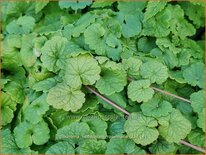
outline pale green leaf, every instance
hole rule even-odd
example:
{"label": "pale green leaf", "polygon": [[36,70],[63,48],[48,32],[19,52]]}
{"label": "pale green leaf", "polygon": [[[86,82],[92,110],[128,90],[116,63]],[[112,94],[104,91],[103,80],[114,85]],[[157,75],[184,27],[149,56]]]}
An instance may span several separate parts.
{"label": "pale green leaf", "polygon": [[167,141],[173,143],[171,142],[179,143],[182,139],[186,138],[186,136],[190,133],[191,129],[191,123],[181,114],[179,110],[173,109],[170,115],[168,116],[159,118],[158,121],[160,125],[158,129],[161,136],[167,140]]}
{"label": "pale green leaf", "polygon": [[66,111],[76,111],[81,108],[83,104],[85,101],[85,96],[83,92],[78,88],[73,88],[68,85],[67,85],[64,83],[60,83],[56,85],[56,86],[49,90],[48,96],[47,99],[48,104],[52,106],[57,109],[62,109]]}
{"label": "pale green leaf", "polygon": [[161,84],[167,80],[168,76],[168,68],[166,66],[159,62],[154,60],[150,61],[149,61],[145,63],[144,62],[140,69],[140,73],[143,78],[147,78],[152,82],[150,83],[154,83]]}
{"label": "pale green leaf", "polygon": [[100,77],[101,68],[98,65],[97,61],[89,55],[79,55],[79,56],[71,58],[69,58],[67,64],[66,63],[66,68],[65,77],[66,83],[72,87],[76,88],[82,85],[82,84],[87,85],[93,85]]}
{"label": "pale green leaf", "polygon": [[128,91],[127,93],[129,98],[133,101],[142,102],[146,102],[148,101],[153,97],[154,91],[151,87],[150,89],[150,84],[151,84],[149,80],[139,80],[137,81],[132,81],[128,86]]}
{"label": "pale green leaf", "polygon": [[49,139],[50,135],[49,134],[50,131],[47,124],[43,121],[39,122],[39,123],[34,125],[29,123],[25,121],[16,126],[14,130],[14,134],[15,140],[19,148],[27,148],[27,147],[32,145],[33,143],[37,145],[42,145],[46,143]]}
{"label": "pale green leaf", "polygon": [[131,138],[136,144],[140,144],[144,146],[145,146],[152,143],[153,142],[158,138],[159,134],[158,130],[155,128],[158,124],[156,120],[155,119],[151,117],[147,117],[140,113],[139,114],[135,113],[132,113],[129,117],[125,124],[124,128],[126,132],[130,139]]}
{"label": "pale green leaf", "polygon": [[146,152],[142,149],[135,145],[135,144],[132,140],[124,138],[123,139],[121,138],[113,138],[108,142],[107,147],[106,154],[145,154]]}
{"label": "pale green leaf", "polygon": [[86,140],[88,141],[84,141],[82,145],[80,146],[79,151],[80,154],[104,154],[106,150],[106,143],[107,145],[106,141],[102,140],[97,141],[95,140]]}
{"label": "pale green leaf", "polygon": [[95,87],[97,88],[100,93],[107,95],[111,95],[115,93],[115,92],[119,92],[123,90],[125,85],[127,84],[127,80],[126,73],[121,64],[119,64],[112,62],[107,62],[106,64],[102,66],[101,77],[96,83]]}
{"label": "pale green leaf", "polygon": [[75,154],[75,150],[74,148],[70,143],[66,142],[59,142],[49,147],[49,149],[44,153],[47,154]]}
{"label": "pale green leaf", "polygon": [[167,116],[172,110],[172,105],[168,101],[162,100],[159,98],[154,98],[152,99],[147,102],[142,104],[141,107],[142,113],[147,116],[150,116],[156,118],[163,116]]}

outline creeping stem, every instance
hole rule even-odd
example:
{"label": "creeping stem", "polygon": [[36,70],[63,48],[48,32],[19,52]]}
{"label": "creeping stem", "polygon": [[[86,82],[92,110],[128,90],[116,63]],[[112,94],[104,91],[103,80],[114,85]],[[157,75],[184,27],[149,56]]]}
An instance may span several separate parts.
{"label": "creeping stem", "polygon": [[[85,86],[88,90],[94,94],[99,97],[103,100],[105,101],[120,111],[127,115],[130,115],[130,113],[121,107],[119,106],[115,103],[104,96],[102,95],[94,89],[90,88],[92,87],[86,86]],[[205,153],[206,151],[202,148],[195,145],[189,143],[183,140],[181,140],[180,143],[184,145],[194,149],[203,153]]]}

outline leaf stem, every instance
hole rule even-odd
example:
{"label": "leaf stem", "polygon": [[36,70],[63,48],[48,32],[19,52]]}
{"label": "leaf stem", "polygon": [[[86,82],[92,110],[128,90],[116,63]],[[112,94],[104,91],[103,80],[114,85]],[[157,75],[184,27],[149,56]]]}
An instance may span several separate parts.
{"label": "leaf stem", "polygon": [[[178,99],[191,104],[191,101],[182,97],[179,96],[166,91],[152,86],[150,86],[153,90],[157,91],[163,94],[165,94],[169,96],[171,96]],[[128,80],[130,81],[134,80],[133,79],[129,77]]]}
{"label": "leaf stem", "polygon": [[[94,94],[102,99],[117,109],[127,115],[130,115],[130,113],[124,109],[117,105],[115,104],[117,103],[115,103],[104,96],[100,94],[100,93],[88,86],[84,86],[91,92],[94,93]],[[195,145],[189,143],[183,140],[181,140],[180,143],[184,145],[194,149],[203,153],[205,153],[206,151],[202,148]]]}

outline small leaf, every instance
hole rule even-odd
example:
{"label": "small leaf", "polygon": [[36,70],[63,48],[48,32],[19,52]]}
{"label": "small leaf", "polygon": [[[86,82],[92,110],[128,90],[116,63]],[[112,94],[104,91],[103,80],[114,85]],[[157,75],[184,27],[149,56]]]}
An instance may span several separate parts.
{"label": "small leaf", "polygon": [[67,64],[66,63],[66,68],[65,77],[66,83],[72,87],[77,88],[83,84],[86,85],[93,85],[100,77],[101,68],[98,65],[97,61],[89,55],[79,55],[79,56],[71,58],[69,58]]}
{"label": "small leaf", "polygon": [[50,135],[49,134],[50,131],[47,124],[43,121],[39,122],[39,123],[34,125],[29,123],[25,121],[21,123],[14,129],[14,134],[15,140],[19,148],[27,148],[27,147],[32,145],[33,143],[37,145],[42,145],[46,143],[49,139]]}
{"label": "small leaf", "polygon": [[142,104],[141,107],[142,111],[144,115],[149,116],[156,118],[163,116],[167,116],[172,110],[172,105],[168,102],[164,100],[162,100],[158,98],[154,98],[152,99],[147,102]]}
{"label": "small leaf", "polygon": [[204,74],[205,76],[204,71],[204,64],[201,62],[197,62],[199,63],[195,63],[186,68],[183,72],[183,76],[187,83],[193,86],[199,86],[200,88],[204,88],[204,78],[205,78]]}
{"label": "small leaf", "polygon": [[70,143],[74,148],[75,144],[80,145],[84,142],[85,139],[90,138],[92,137],[90,136],[94,136],[93,130],[92,132],[89,127],[86,123],[82,122],[76,122],[74,123],[73,123],[57,130],[56,139],[57,141],[61,140],[62,141],[66,141]]}
{"label": "small leaf", "polygon": [[135,144],[132,140],[123,138],[124,139],[120,138],[122,139],[115,138],[111,138],[107,145],[106,155],[107,154],[145,154],[146,152],[137,146]]}
{"label": "small leaf", "polygon": [[44,94],[32,102],[29,106],[27,106],[24,112],[25,119],[31,123],[34,124],[36,124],[41,121],[43,116],[46,112],[47,111],[49,110],[49,106],[47,102],[46,101],[46,94]]}
{"label": "small leaf", "polygon": [[129,98],[133,101],[142,102],[146,102],[148,101],[153,97],[154,91],[151,87],[150,89],[150,81],[148,80],[140,80],[136,81],[132,81],[128,86],[128,91],[127,93]]}
{"label": "small leaf", "polygon": [[132,113],[129,117],[125,124],[124,128],[126,132],[130,139],[131,138],[136,144],[140,144],[144,146],[145,146],[152,143],[153,142],[158,138],[159,134],[158,130],[155,128],[158,124],[156,120],[155,119],[151,117],[147,117],[142,114]]}
{"label": "small leaf", "polygon": [[172,142],[178,143],[183,139],[190,133],[191,129],[191,123],[178,111],[180,110],[173,109],[170,115],[168,116],[159,118],[158,121],[160,125],[158,129],[161,136],[164,138],[169,142],[174,143]]}
{"label": "small leaf", "polygon": [[127,59],[123,59],[123,60],[122,62],[124,67],[127,72],[128,76],[131,77],[137,78],[139,77],[140,69],[141,64],[142,66],[142,61],[137,57],[131,57]]}
{"label": "small leaf", "polygon": [[205,105],[203,104],[205,103],[204,100],[205,92],[202,90],[199,91],[194,93],[190,95],[190,99],[192,103],[191,104],[192,107],[194,112],[198,113],[198,114],[202,112],[202,108],[203,109]]}
{"label": "small leaf", "polygon": [[174,143],[170,143],[164,140],[160,139],[161,140],[158,140],[149,147],[150,152],[154,154],[166,154],[164,153],[169,154],[175,154],[177,150],[178,149]]}
{"label": "small leaf", "polygon": [[14,137],[9,129],[3,129],[1,132],[2,136],[1,134],[2,138],[2,144],[0,152],[2,154],[35,154],[34,151],[30,150],[30,148],[26,147],[28,148],[20,148],[16,145]]}
{"label": "small leaf", "polygon": [[75,154],[75,150],[74,148],[70,143],[66,142],[59,142],[55,144],[50,147],[49,148],[46,152],[45,154]]}
{"label": "small leaf", "polygon": [[92,1],[91,0],[77,1],[79,0],[74,1],[76,0],[70,1],[72,2],[60,0],[59,3],[60,8],[62,9],[66,8],[67,9],[71,7],[73,10],[84,9],[85,7],[90,5],[91,3],[92,5]]}
{"label": "small leaf", "polygon": [[55,73],[59,71],[59,70],[64,68],[66,63],[66,58],[68,54],[67,49],[67,39],[63,37],[57,36],[53,37],[50,40],[46,41],[45,45],[43,46],[41,50],[42,50],[42,54],[41,59],[43,63],[43,66],[49,70],[50,71],[55,72]]}
{"label": "small leaf", "polygon": [[151,83],[155,83],[156,82],[157,84],[161,84],[167,80],[168,76],[168,68],[164,65],[161,63],[157,61],[153,60],[154,61],[149,61],[145,63],[141,66],[140,74],[141,74],[143,78],[147,78],[150,79]]}
{"label": "small leaf", "polygon": [[88,141],[84,141],[82,145],[80,146],[79,151],[80,154],[104,154],[106,150],[106,143],[107,145],[106,141],[102,140],[97,141],[95,140],[86,140]]}
{"label": "small leaf", "polygon": [[76,111],[81,108],[83,104],[85,101],[85,96],[83,92],[78,88],[72,88],[64,83],[59,83],[49,91],[47,99],[48,104],[52,106],[57,109],[62,109],[66,111]]}
{"label": "small leaf", "polygon": [[[105,139],[107,136],[107,131],[106,133],[107,127],[107,123],[98,117],[95,117],[95,115],[91,115],[87,118],[89,118],[89,119],[85,118],[86,119],[82,119],[82,121],[87,123],[92,131],[93,131],[98,139]],[[91,116],[91,117],[90,119],[89,117]]]}
{"label": "small leaf", "polygon": [[126,73],[121,64],[117,64],[113,62],[107,62],[106,64],[102,66],[101,77],[96,83],[95,87],[96,87],[101,94],[110,95],[114,94],[115,92],[119,92],[123,90],[125,85],[127,84],[127,80]]}
{"label": "small leaf", "polygon": [[16,104],[18,103],[16,103],[11,99],[9,95],[3,92],[2,93],[2,97],[1,95],[2,99],[1,104],[1,109],[2,125],[4,126],[11,122],[14,116],[14,114],[13,114],[16,109]]}

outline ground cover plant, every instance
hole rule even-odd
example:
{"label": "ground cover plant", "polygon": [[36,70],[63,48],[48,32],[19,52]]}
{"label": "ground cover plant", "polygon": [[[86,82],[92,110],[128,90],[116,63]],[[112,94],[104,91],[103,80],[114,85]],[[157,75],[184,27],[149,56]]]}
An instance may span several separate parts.
{"label": "ground cover plant", "polygon": [[1,132],[2,144],[0,150],[1,154],[197,154],[204,153],[205,127],[204,83],[205,79],[204,44],[205,39],[204,32],[204,1],[189,1],[185,2],[167,1],[157,1],[125,2],[109,1],[95,2],[90,0],[84,1],[45,1],[2,2],[2,13],[1,17],[2,25],[1,80]]}

